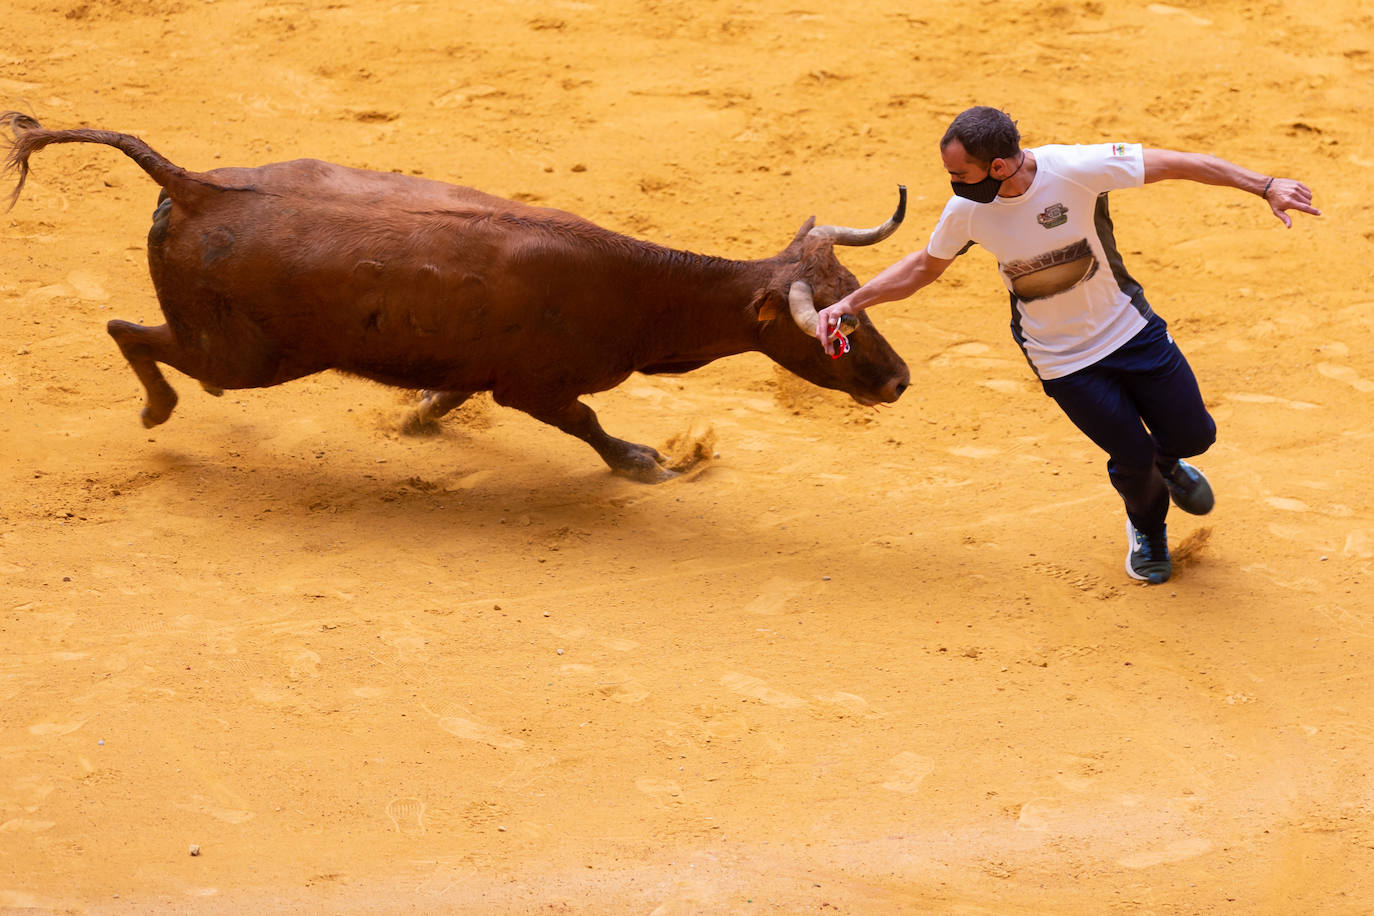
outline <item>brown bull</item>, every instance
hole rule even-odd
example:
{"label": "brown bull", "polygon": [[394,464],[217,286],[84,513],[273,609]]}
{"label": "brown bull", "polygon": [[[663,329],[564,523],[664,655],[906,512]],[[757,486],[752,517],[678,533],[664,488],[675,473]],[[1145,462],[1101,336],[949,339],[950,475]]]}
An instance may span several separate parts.
{"label": "brown bull", "polygon": [[148,238],[149,269],[167,323],[153,328],[113,319],[107,328],[148,393],[141,420],[148,428],[168,420],[178,398],[157,367],[162,362],[199,381],[207,391],[267,387],[332,368],[403,388],[425,389],[416,418],[434,420],[479,390],[589,443],[616,473],[649,482],[670,477],[657,450],[608,436],[580,396],[616,387],[632,373],[680,373],[740,352],[759,351],[813,384],[846,392],[864,405],[895,401],[909,384],[908,368],[865,316],[850,333],[850,353],[832,361],[814,338],[817,308],[841,298],[859,284],[834,256],[833,245],[872,245],[893,233],[905,214],[905,188],[895,215],[877,228],[860,230],[806,223],[780,255],[743,262],[673,250],[613,233],[569,213],[504,200],[472,189],[430,180],[306,160],[195,173],[172,164],[133,135],[93,129],[49,130],[27,115],[10,111],[0,117],[15,133],[6,167],[19,171],[12,207],[28,175],[30,154],[52,143],[88,142],[113,146],[132,158],[162,189]]}

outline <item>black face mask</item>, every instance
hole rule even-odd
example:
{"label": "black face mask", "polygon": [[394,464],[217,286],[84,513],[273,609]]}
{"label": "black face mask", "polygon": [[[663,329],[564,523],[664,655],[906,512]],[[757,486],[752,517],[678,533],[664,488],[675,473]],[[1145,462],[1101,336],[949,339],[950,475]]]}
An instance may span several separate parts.
{"label": "black face mask", "polygon": [[[1005,179],[996,179],[989,173],[985,178],[976,182],[967,183],[950,181],[954,195],[982,204],[987,204],[995,200]],[[1019,164],[1007,179],[1018,173],[1024,162],[1024,151]]]}

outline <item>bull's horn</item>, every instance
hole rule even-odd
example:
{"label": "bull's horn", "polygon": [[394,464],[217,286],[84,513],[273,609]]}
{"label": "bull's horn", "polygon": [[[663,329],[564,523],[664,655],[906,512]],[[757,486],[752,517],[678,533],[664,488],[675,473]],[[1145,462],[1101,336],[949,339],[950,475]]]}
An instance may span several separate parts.
{"label": "bull's horn", "polygon": [[789,292],[789,309],[797,325],[810,336],[815,336],[817,332],[818,315],[814,302],[812,289],[805,281],[797,280],[791,286]]}
{"label": "bull's horn", "polygon": [[[794,282],[789,290],[789,309],[797,325],[810,336],[814,336],[818,329],[818,311],[815,306],[813,292],[808,283],[799,280]],[[840,317],[837,330],[841,335],[848,336],[858,327],[859,320],[855,315],[847,314]]]}
{"label": "bull's horn", "polygon": [[899,203],[893,216],[883,224],[870,229],[859,229],[836,226],[815,226],[808,235],[832,238],[835,245],[862,246],[875,244],[889,237],[898,227],[904,219],[907,195],[905,185],[899,185]]}

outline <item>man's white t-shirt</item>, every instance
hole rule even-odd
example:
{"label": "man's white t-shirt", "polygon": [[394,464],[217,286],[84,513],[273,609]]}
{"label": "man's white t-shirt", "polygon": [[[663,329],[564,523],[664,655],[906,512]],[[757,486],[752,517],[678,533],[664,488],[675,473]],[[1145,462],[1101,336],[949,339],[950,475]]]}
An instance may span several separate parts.
{"label": "man's white t-shirt", "polygon": [[1107,202],[1108,191],[1144,185],[1143,149],[1139,144],[1112,143],[1087,145],[1047,145],[1031,149],[1038,169],[1029,188],[1021,195],[980,204],[955,196],[948,202],[926,248],[936,258],[952,259],[976,242],[996,256],[1000,273],[1012,297],[1012,332],[1040,379],[1056,379],[1095,363],[1127,342],[1144,327],[1151,313],[1140,286],[1126,272],[1115,243]]}

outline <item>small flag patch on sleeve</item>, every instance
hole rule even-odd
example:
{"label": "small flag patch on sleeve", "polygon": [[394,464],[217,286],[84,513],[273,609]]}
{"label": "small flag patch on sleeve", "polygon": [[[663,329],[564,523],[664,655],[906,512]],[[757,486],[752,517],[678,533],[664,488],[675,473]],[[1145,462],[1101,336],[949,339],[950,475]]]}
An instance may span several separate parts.
{"label": "small flag patch on sleeve", "polygon": [[1127,145],[1123,143],[1115,143],[1111,145],[1111,154],[1116,157],[1121,157],[1127,155]]}

